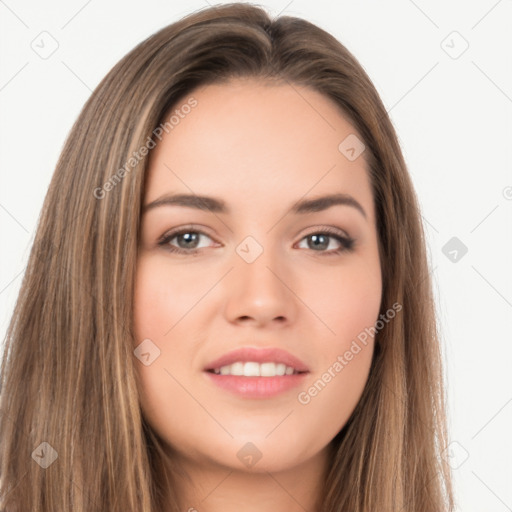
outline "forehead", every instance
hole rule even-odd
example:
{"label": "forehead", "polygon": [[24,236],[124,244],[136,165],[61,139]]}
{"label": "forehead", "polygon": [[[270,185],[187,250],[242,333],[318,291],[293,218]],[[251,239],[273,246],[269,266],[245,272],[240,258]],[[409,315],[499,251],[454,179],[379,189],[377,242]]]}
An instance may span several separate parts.
{"label": "forehead", "polygon": [[[263,199],[269,204],[288,203],[304,196],[336,192],[355,194],[360,201],[367,203],[367,210],[372,216],[372,199],[364,152],[357,159],[349,159],[339,145],[349,137],[362,139],[353,126],[342,114],[337,105],[325,96],[309,88],[287,83],[276,85],[248,79],[238,79],[227,83],[204,86],[196,89],[174,106],[165,119],[174,114],[174,124],[152,151],[146,190],[146,203],[167,192],[206,193],[224,198],[231,203],[260,208]],[[196,103],[194,108],[180,110],[192,97]]]}

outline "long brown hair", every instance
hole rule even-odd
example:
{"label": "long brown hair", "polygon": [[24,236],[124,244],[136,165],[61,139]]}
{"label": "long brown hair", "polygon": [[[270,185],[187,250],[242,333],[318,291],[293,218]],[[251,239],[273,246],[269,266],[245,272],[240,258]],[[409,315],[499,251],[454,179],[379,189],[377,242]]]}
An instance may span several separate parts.
{"label": "long brown hair", "polygon": [[417,200],[390,119],[370,79],[350,52],[332,36],[306,20],[285,16],[272,20],[262,8],[246,4],[231,4],[200,10],[164,28],[138,45],[107,74],[85,105],[67,138],[46,197],[30,257],[6,339],[1,369],[0,509],[10,512],[178,511],[171,477],[165,473],[165,448],[141,415],[133,330],[133,297],[140,214],[148,156],[141,148],[154,146],[155,131],[170,108],[188,101],[195,87],[242,77],[306,86],[332,99],[365,140],[365,158],[374,196],[383,280],[382,313],[398,303],[403,306],[401,313],[378,333],[368,382],[354,413],[332,442],[332,453],[320,507],[325,512],[415,511],[434,512],[454,509],[449,470],[441,453],[446,446],[445,403],[440,350],[424,237]]}

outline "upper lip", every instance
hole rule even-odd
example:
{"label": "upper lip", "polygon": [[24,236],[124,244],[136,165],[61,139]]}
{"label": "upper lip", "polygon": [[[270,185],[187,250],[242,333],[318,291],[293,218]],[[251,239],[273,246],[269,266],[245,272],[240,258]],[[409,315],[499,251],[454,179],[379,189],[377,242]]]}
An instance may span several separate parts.
{"label": "upper lip", "polygon": [[206,365],[205,371],[217,369],[237,362],[254,362],[263,363],[268,362],[281,363],[291,367],[300,372],[308,372],[309,369],[305,363],[285,350],[277,348],[265,348],[243,347],[231,351],[214,360]]}

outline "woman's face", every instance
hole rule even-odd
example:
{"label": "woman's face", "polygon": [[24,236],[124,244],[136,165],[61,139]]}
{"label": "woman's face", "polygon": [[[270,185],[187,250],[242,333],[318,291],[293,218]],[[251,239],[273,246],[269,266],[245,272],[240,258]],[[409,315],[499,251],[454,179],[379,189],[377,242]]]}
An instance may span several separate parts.
{"label": "woman's face", "polygon": [[250,79],[198,88],[191,96],[197,102],[193,108],[181,108],[190,97],[175,107],[179,112],[152,153],[145,191],[135,295],[135,321],[137,365],[141,380],[141,408],[151,427],[187,462],[256,471],[278,471],[294,467],[325,454],[327,445],[346,423],[361,395],[368,376],[373,350],[373,339],[367,334],[378,318],[381,296],[381,279],[373,198],[360,140],[353,126],[344,119],[331,101],[317,92],[295,85],[265,85]]}

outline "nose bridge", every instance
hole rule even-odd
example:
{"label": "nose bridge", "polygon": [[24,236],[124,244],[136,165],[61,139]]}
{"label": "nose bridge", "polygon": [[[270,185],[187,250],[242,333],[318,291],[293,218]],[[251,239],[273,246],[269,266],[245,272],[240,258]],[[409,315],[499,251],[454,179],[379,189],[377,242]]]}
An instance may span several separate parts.
{"label": "nose bridge", "polygon": [[281,268],[285,268],[283,264],[283,256],[280,252],[279,247],[270,243],[270,236],[260,242],[252,236],[247,236],[236,248],[238,259],[236,266],[236,270],[237,278],[243,281],[244,285],[253,289],[259,289],[259,293],[264,293],[271,292],[275,294],[283,291],[283,283],[276,277],[275,272],[279,273]]}
{"label": "nose bridge", "polygon": [[278,246],[272,246],[268,240],[257,241],[254,236],[248,236],[239,243],[235,250],[234,259],[234,270],[231,274],[227,290],[227,313],[231,320],[250,317],[260,322],[265,322],[277,318],[291,319],[294,313],[293,295],[285,284],[289,280],[290,271]]}

